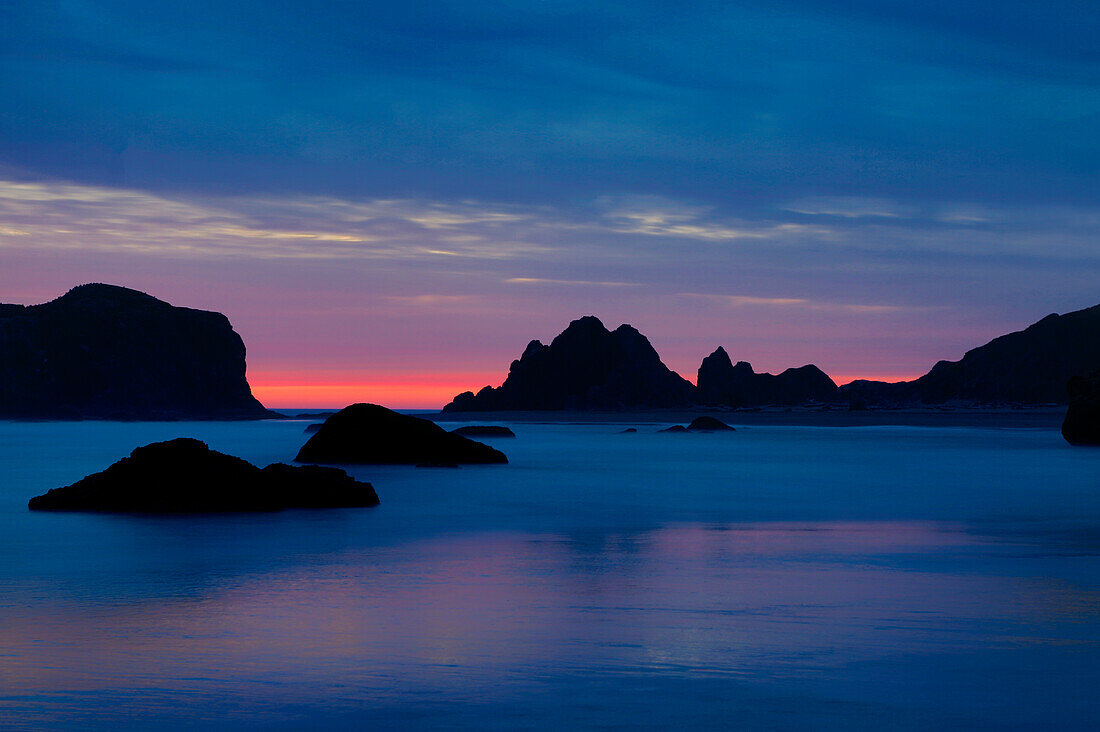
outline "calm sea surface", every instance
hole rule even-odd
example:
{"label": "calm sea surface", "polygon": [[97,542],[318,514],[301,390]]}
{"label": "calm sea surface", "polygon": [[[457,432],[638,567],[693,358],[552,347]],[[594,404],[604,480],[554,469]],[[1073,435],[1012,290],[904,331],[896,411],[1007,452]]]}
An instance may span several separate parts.
{"label": "calm sea surface", "polygon": [[27,498],[101,469],[142,443],[189,435],[259,464],[290,460],[304,440],[304,421],[250,423],[0,423],[0,728],[46,729],[599,728],[929,729],[1096,729],[1100,721],[1100,450],[1070,449],[1052,429],[748,426],[733,434],[654,434],[659,425],[639,424],[638,434],[618,434],[627,424],[512,424],[518,439],[490,441],[508,454],[512,464],[451,470],[364,466],[349,471],[374,483],[383,503],[375,509],[290,511],[275,514],[166,517],[29,513]]}

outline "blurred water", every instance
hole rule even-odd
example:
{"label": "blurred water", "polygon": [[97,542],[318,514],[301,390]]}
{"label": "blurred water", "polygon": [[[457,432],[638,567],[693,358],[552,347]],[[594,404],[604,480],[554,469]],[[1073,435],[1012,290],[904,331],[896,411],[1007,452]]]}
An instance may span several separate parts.
{"label": "blurred water", "polygon": [[32,729],[429,727],[626,729],[677,726],[791,729],[1096,727],[1100,702],[1100,450],[1070,449],[1054,431],[997,429],[746,427],[733,434],[656,434],[657,425],[640,425],[638,434],[618,434],[627,424],[510,424],[518,439],[492,441],[510,456],[511,465],[435,470],[391,466],[350,469],[374,484],[383,502],[378,508],[191,517],[114,516],[29,513],[27,498],[101,469],[141,443],[189,435],[262,465],[294,457],[306,423],[0,423],[0,726]]}

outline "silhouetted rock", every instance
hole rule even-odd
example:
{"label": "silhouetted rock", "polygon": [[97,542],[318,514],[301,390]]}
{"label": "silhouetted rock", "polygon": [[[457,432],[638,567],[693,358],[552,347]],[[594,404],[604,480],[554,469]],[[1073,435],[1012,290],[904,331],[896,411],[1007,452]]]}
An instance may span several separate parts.
{"label": "silhouetted rock", "polygon": [[307,426],[304,430],[304,434],[313,434],[317,432],[321,427],[323,423],[315,423]]}
{"label": "silhouetted rock", "polygon": [[635,428],[626,428],[619,433],[622,434],[626,434],[637,433],[638,430]]}
{"label": "silhouetted rock", "polygon": [[891,383],[859,380],[841,387],[841,393],[849,400],[879,406],[956,403],[962,405],[981,405],[1015,403],[1033,404],[1064,403],[1068,401],[1067,383],[1072,377],[1100,369],[1100,305],[1062,315],[1052,314],[1023,330],[1004,335],[966,353],[959,362],[939,361],[927,374],[911,382]]}
{"label": "silhouetted rock", "polygon": [[682,425],[673,425],[669,427],[658,431],[664,433],[687,433],[687,428]]}
{"label": "silhouetted rock", "polygon": [[188,437],[138,447],[132,453],[101,472],[90,475],[71,485],[54,489],[29,501],[28,505],[31,510],[174,513],[256,511],[274,511],[286,508],[357,507],[378,505],[379,501],[371,485],[357,481],[340,469],[306,466],[270,465],[262,470],[242,459],[211,450],[203,443]]}
{"label": "silhouetted rock", "polygon": [[703,416],[694,419],[687,427],[688,431],[710,432],[719,431],[735,431],[735,428],[713,417]]}
{"label": "silhouetted rock", "polygon": [[596,317],[587,316],[574,321],[547,346],[536,340],[529,344],[520,358],[512,363],[507,380],[498,388],[485,387],[475,395],[471,392],[460,393],[443,411],[572,410],[610,409],[687,406],[692,400],[694,389],[690,383],[666,367],[647,339],[630,325],[621,325],[614,331],[608,331]]}
{"label": "silhouetted rock", "polygon": [[488,425],[469,425],[454,429],[451,433],[468,437],[505,437],[514,438],[515,434],[512,430],[504,426]]}
{"label": "silhouetted rock", "polygon": [[808,401],[823,401],[837,397],[837,386],[827,375],[814,365],[788,369],[777,375],[765,373],[756,374],[749,363],[742,361],[734,365],[724,348],[720,347],[702,361],[697,375],[697,401],[702,404],[740,408],[771,404],[790,405],[801,404]]}
{"label": "silhouetted rock", "polygon": [[299,451],[296,462],[379,464],[484,463],[506,463],[507,459],[503,453],[486,445],[447,431],[430,421],[398,413],[380,406],[371,404],[354,404],[329,417]]}
{"label": "silhouetted rock", "polygon": [[253,397],[245,377],[245,345],[223,314],[176,307],[136,290],[101,284],[78,286],[54,301],[34,306],[5,305],[0,308],[0,418],[101,419],[259,419],[274,416]]}
{"label": "silhouetted rock", "polygon": [[1069,405],[1062,427],[1062,436],[1072,445],[1100,445],[1100,369],[1086,376],[1073,377],[1068,383]]}

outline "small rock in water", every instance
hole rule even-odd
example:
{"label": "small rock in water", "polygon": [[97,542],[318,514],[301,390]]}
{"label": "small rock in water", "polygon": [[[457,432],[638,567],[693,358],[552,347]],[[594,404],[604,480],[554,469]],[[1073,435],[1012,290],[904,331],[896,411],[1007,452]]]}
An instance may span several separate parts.
{"label": "small rock in water", "polygon": [[735,429],[727,424],[713,417],[703,416],[695,419],[688,425],[687,430],[704,432],[713,431],[735,431]]}

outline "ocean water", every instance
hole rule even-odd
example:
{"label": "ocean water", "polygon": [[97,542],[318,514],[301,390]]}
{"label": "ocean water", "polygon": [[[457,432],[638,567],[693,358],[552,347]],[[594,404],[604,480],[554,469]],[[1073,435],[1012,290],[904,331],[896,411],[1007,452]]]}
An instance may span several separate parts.
{"label": "ocean water", "polygon": [[29,513],[27,498],[101,469],[142,443],[188,435],[262,465],[294,457],[307,423],[0,423],[0,729],[318,729],[399,728],[556,729],[723,728],[752,729],[1096,729],[1100,714],[1100,450],[1069,448],[1052,429],[746,426],[733,434],[656,434],[657,424],[638,424],[638,434],[618,434],[627,424],[510,424],[518,439],[490,441],[509,454],[511,465],[436,469],[355,466],[349,472],[373,482],[383,503],[378,508],[185,517]]}

